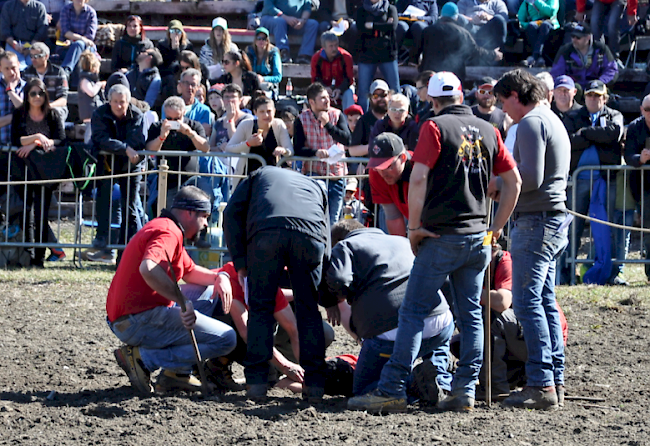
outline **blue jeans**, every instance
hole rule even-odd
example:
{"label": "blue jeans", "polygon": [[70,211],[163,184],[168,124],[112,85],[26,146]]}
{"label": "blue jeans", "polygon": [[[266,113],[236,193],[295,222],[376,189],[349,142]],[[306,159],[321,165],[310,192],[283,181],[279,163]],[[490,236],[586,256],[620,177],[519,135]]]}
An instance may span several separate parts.
{"label": "blue jeans", "polygon": [[[115,335],[126,344],[139,347],[141,356],[146,368],[151,372],[160,368],[178,373],[189,373],[197,362],[189,333],[180,320],[180,307],[166,307],[160,306],[140,313],[129,315],[130,326],[121,332],[109,322],[109,326]],[[203,360],[223,356],[232,351],[236,344],[236,335],[233,329],[227,325],[196,311],[197,320],[194,331],[201,356]]]}
{"label": "blue jeans", "polygon": [[20,52],[16,51],[13,47],[6,43],[5,48],[6,51],[10,51],[16,54],[19,62],[19,66],[21,71],[22,71],[28,66],[32,65],[32,63],[30,55],[26,55]]}
{"label": "blue jeans", "polygon": [[525,31],[527,42],[532,48],[532,56],[536,59],[542,56],[543,48],[550,32],[553,28],[553,26],[549,20],[544,20],[540,26],[533,22],[529,23]]}
{"label": "blue jeans", "polygon": [[429,26],[426,22],[420,21],[411,22],[399,21],[396,33],[397,43],[398,49],[402,47],[405,37],[410,36],[412,39],[416,54],[420,54],[422,49],[423,33],[427,26]]}
{"label": "blue jeans", "polygon": [[345,192],[345,186],[346,184],[345,179],[331,180],[316,179],[317,182],[326,190],[328,198],[328,202],[330,223],[330,227],[334,225],[338,221],[341,214]]}
{"label": "blue jeans", "polygon": [[274,37],[275,45],[281,50],[285,49],[289,50],[288,34],[297,35],[304,35],[298,54],[299,55],[305,55],[311,58],[314,53],[314,49],[319,25],[317,21],[309,18],[302,29],[297,30],[289,26],[283,17],[262,16],[261,21],[262,26],[267,28]]}
{"label": "blue jeans", "polygon": [[[85,43],[80,40],[78,40],[71,43],[66,50],[64,58],[61,67],[70,73],[74,72],[78,62],[82,53],[87,47]],[[94,47],[92,47],[92,51],[95,51]]]}
{"label": "blue jeans", "polygon": [[493,50],[501,47],[506,43],[507,29],[507,20],[501,16],[496,15],[488,22],[478,28],[475,34],[475,39],[478,45],[488,50]]}
{"label": "blue jeans", "polygon": [[555,262],[567,244],[567,234],[559,230],[566,217],[565,213],[555,216],[545,216],[540,213],[522,214],[516,219],[511,233],[512,279],[513,309],[522,327],[528,353],[526,365],[527,385],[532,386],[551,386],[555,384],[564,384],[564,347],[561,327],[554,289],[555,283]]}
{"label": "blue jeans", "polygon": [[351,106],[355,104],[354,97],[354,89],[351,87],[344,91],[341,96],[342,109],[344,110]]}
{"label": "blue jeans", "polygon": [[373,92],[369,91],[370,86],[374,79],[375,73],[378,67],[390,89],[396,92],[400,91],[400,86],[398,66],[397,60],[381,63],[358,63],[358,77],[357,81],[358,89],[358,104],[361,106],[365,113],[368,109],[369,99],[368,95]]}
{"label": "blue jeans", "polygon": [[305,385],[322,388],[325,384],[325,343],[322,319],[318,306],[319,295],[318,290],[322,274],[322,262],[325,250],[325,244],[305,234],[284,229],[270,229],[256,233],[248,245],[247,254],[249,301],[248,338],[247,352],[244,364],[247,384],[263,384],[268,382],[269,365],[268,361],[272,359],[275,299],[281,273],[287,266],[293,290],[299,339],[300,364],[305,371]]}
{"label": "blue jeans", "polygon": [[[394,350],[395,342],[374,338],[364,340],[358,359],[353,378],[353,394],[357,396],[366,394],[376,389],[382,369],[389,359]],[[452,376],[448,369],[449,341],[454,330],[453,321],[437,335],[423,340],[417,356],[426,358],[433,363],[437,371],[437,383],[443,390],[451,390]]]}
{"label": "blue jeans", "polygon": [[606,4],[600,1],[596,0],[593,5],[591,19],[591,24],[594,41],[600,40],[603,34],[604,26],[606,22],[607,28],[608,45],[615,57],[619,57],[620,49],[619,41],[620,37],[621,18],[626,7],[626,1],[616,0],[612,3]]}
{"label": "blue jeans", "polygon": [[440,289],[448,276],[451,276],[456,322],[461,334],[460,343],[461,355],[458,368],[452,383],[452,394],[474,396],[476,384],[482,364],[483,352],[483,323],[480,296],[483,284],[484,273],[490,259],[490,245],[483,245],[486,232],[470,235],[443,235],[438,238],[427,238],[422,241],[412,269],[404,300],[400,308],[397,336],[392,356],[382,371],[378,389],[385,394],[392,396],[405,397],[406,382],[421,346],[424,320],[440,302],[441,298],[435,291]]}

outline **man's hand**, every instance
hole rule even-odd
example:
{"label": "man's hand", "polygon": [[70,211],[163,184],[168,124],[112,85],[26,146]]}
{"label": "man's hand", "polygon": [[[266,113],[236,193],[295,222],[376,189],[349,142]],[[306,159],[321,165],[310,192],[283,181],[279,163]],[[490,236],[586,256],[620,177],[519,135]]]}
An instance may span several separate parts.
{"label": "man's hand", "polygon": [[126,152],[126,154],[132,164],[137,165],[140,160],[140,156],[137,151],[130,147],[127,147]]}
{"label": "man's hand", "polygon": [[290,363],[284,364],[284,368],[283,372],[286,376],[286,377],[295,382],[304,383],[304,376],[305,370],[299,365],[294,363],[288,362]]}
{"label": "man's hand", "polygon": [[[226,117],[227,121],[232,121],[237,111],[234,103],[230,101],[224,103],[224,108],[226,113]],[[232,125],[234,126],[235,124],[233,121]]]}
{"label": "man's hand", "polygon": [[284,156],[284,155],[288,153],[287,149],[286,149],[282,147],[276,147],[276,148],[273,152],[273,156],[278,157]]}
{"label": "man's hand", "polygon": [[306,22],[306,19],[298,19],[298,20],[295,26],[294,25],[294,29],[299,30],[303,28]]}
{"label": "man's hand", "polygon": [[222,307],[225,314],[228,314],[230,311],[233,299],[232,291],[232,287],[229,278],[222,274],[217,274],[214,284],[214,290],[213,294],[212,299],[215,299],[218,295],[222,302]]}
{"label": "man's hand", "polygon": [[365,28],[370,30],[373,29],[373,22],[366,22],[365,24]]}
{"label": "man's hand", "polygon": [[165,119],[162,123],[161,127],[160,136],[161,138],[165,139],[168,137],[171,130],[171,125],[172,121]]}
{"label": "man's hand", "polygon": [[647,163],[650,159],[650,149],[643,149],[640,155],[640,163],[643,164]]}
{"label": "man's hand", "polygon": [[193,131],[189,125],[181,121],[179,121],[179,128],[177,131],[182,134],[186,136],[191,137]]}
{"label": "man's hand", "polygon": [[495,49],[494,50],[494,59],[495,61],[499,61],[503,59],[503,53],[499,50],[501,49],[497,48]]}
{"label": "man's hand", "polygon": [[241,287],[245,290],[245,279],[247,276],[247,270],[246,268],[242,268],[238,270],[238,281]]}
{"label": "man's hand", "polygon": [[265,83],[264,77],[261,75],[259,74],[257,75],[259,83],[262,84],[264,81]]}
{"label": "man's hand", "polygon": [[181,34],[173,33],[170,34],[170,38],[171,48],[174,49],[178,49],[180,45],[180,42]]}
{"label": "man's hand", "polygon": [[327,318],[328,322],[333,326],[337,326],[341,325],[341,314],[338,305],[334,305],[334,306],[327,308],[326,307]]}
{"label": "man's hand", "polygon": [[497,202],[499,201],[500,197],[500,192],[497,187],[497,177],[493,176],[490,181],[488,185],[487,194],[488,197]]}
{"label": "man's hand", "polygon": [[321,123],[323,127],[330,122],[328,112],[326,111],[321,111],[316,114],[317,119],[321,122]]}
{"label": "man's hand", "polygon": [[299,19],[295,17],[284,14],[282,16],[289,26],[293,28],[296,28],[296,26],[299,21]]}
{"label": "man's hand", "polygon": [[435,238],[439,238],[439,235],[427,230],[423,228],[420,228],[416,230],[408,230],[408,236],[411,246],[413,253],[417,256],[419,245],[424,238],[430,237]]}
{"label": "man's hand", "polygon": [[332,92],[331,96],[332,100],[337,101],[341,95],[341,90],[339,89],[334,89]]}
{"label": "man's hand", "polygon": [[186,311],[180,313],[181,320],[186,329],[190,330],[194,329],[196,321],[196,314],[195,314],[192,302],[188,300],[185,304],[186,306]]}
{"label": "man's hand", "polygon": [[327,150],[323,149],[320,149],[316,151],[316,157],[321,158],[319,159],[324,159],[329,157],[329,153]]}
{"label": "man's hand", "polygon": [[488,232],[492,232],[492,237],[493,241],[495,241],[499,239],[501,237],[502,233],[502,228],[495,228],[491,227],[487,229]]}

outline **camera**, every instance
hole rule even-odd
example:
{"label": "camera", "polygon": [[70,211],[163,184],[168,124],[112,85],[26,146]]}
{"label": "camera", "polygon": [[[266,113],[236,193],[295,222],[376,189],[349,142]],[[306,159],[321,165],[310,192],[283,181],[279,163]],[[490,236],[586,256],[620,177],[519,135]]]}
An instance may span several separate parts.
{"label": "camera", "polygon": [[180,122],[178,121],[170,121],[170,129],[173,130],[179,130],[180,126]]}

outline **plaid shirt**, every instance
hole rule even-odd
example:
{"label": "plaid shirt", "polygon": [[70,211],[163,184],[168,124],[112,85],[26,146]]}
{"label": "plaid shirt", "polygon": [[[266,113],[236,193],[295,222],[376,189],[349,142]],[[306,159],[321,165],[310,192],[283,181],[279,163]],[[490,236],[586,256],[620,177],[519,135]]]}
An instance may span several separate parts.
{"label": "plaid shirt", "polygon": [[72,3],[65,6],[61,11],[60,16],[61,40],[65,40],[64,36],[69,31],[78,34],[91,40],[95,39],[98,26],[98,23],[96,11],[91,7],[86,4],[79,15],[77,15]]}
{"label": "plaid shirt", "polygon": [[[305,145],[314,150],[327,150],[335,144],[344,150],[343,145],[334,141],[332,137],[316,118],[311,110],[307,109],[300,114],[299,118],[302,124],[305,136]],[[303,164],[303,173],[321,176],[341,176],[347,174],[347,167],[346,163],[340,161],[332,165],[322,161],[305,161]],[[334,123],[338,122],[341,111],[331,107],[328,113],[330,122]]]}
{"label": "plaid shirt", "polygon": [[[13,113],[15,108],[9,97],[9,95],[6,91],[7,85],[4,79],[0,79],[0,116],[4,117]],[[11,145],[11,123],[5,126],[0,128],[0,144],[7,145]],[[24,87],[27,83],[21,79],[15,90],[18,95],[22,96]]]}

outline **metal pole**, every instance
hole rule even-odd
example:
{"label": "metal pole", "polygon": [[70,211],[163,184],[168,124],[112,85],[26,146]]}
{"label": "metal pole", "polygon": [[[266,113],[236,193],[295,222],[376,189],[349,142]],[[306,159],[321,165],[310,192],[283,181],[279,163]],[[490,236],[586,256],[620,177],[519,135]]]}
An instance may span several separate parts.
{"label": "metal pole", "polygon": [[[490,250],[490,261],[488,264],[484,277],[484,288],[487,298],[485,313],[485,338],[486,364],[484,364],[486,372],[486,396],[485,396],[488,407],[491,407],[492,400],[491,395],[492,387],[491,364],[492,359],[491,348],[491,300],[490,296],[492,248],[492,239],[493,235],[490,231],[488,235]],[[491,224],[492,216],[492,200],[487,198],[488,202],[487,203],[488,210],[487,215],[487,222],[488,228]]]}
{"label": "metal pole", "polygon": [[157,211],[157,215],[160,215],[162,211],[166,206],[168,173],[169,167],[165,158],[160,161],[159,167],[158,188]]}

